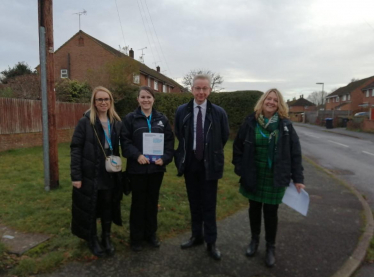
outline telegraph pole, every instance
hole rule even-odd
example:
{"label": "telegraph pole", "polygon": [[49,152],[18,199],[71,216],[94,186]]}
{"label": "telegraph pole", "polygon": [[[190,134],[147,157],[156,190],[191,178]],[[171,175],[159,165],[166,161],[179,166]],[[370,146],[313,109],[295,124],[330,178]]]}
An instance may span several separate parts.
{"label": "telegraph pole", "polygon": [[[40,67],[45,69],[45,74],[42,74],[41,83],[43,89],[43,83],[46,92],[43,96],[45,101],[47,104],[48,124],[44,127],[45,120],[43,120],[43,133],[48,130],[48,137],[49,151],[48,155],[49,161],[49,187],[46,183],[46,190],[58,188],[59,184],[58,155],[57,149],[56,118],[55,105],[56,107],[56,97],[54,87],[54,52],[53,29],[53,0],[38,0],[39,33],[39,37],[44,36],[45,40],[40,37],[40,42],[46,41],[44,46],[41,42],[40,44],[41,62]],[[45,56],[44,64],[42,64],[42,54],[46,55]]]}

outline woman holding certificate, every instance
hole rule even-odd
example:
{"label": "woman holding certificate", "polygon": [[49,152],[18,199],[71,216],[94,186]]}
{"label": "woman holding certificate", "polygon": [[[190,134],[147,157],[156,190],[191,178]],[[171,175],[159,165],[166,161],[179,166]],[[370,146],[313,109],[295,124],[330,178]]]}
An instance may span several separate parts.
{"label": "woman holding certificate", "polygon": [[132,188],[132,200],[130,216],[130,233],[131,247],[133,251],[142,251],[142,241],[147,241],[152,247],[159,247],[160,243],[156,237],[158,205],[159,192],[164,175],[166,165],[172,161],[174,149],[174,136],[168,120],[164,115],[153,108],[155,100],[153,91],[150,87],[144,86],[140,88],[137,99],[139,106],[135,111],[128,114],[123,118],[125,129],[124,155],[127,159],[127,172],[129,176]]}
{"label": "woman holding certificate", "polygon": [[292,179],[298,192],[305,187],[303,184],[304,180],[300,142],[296,132],[288,118],[288,109],[280,92],[276,89],[270,89],[260,98],[254,108],[255,112],[247,117],[241,127],[235,139],[233,147],[233,163],[235,167],[235,173],[240,176],[240,193],[249,200],[249,214],[251,233],[251,241],[246,252],[247,257],[255,256],[259,245],[261,227],[262,209],[264,216],[266,250],[265,263],[269,268],[275,265],[275,244],[278,221],[277,211],[287,187]]}

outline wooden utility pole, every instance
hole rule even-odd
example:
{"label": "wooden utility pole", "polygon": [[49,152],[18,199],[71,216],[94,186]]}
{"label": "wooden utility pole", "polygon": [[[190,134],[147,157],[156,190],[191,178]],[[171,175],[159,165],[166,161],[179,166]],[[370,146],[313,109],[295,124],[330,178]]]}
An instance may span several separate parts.
{"label": "wooden utility pole", "polygon": [[39,29],[44,26],[45,34],[39,32],[39,35],[45,35],[46,65],[46,87],[47,91],[48,113],[48,130],[49,152],[49,161],[50,183],[49,185],[50,189],[58,188],[59,184],[58,155],[57,147],[56,118],[56,114],[55,110],[56,104],[56,97],[54,87],[54,51],[53,28],[53,0],[38,0]]}

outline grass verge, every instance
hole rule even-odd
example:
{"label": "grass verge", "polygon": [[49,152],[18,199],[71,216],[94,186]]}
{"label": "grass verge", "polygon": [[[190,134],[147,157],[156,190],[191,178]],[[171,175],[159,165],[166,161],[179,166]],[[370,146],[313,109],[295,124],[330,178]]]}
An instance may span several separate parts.
{"label": "grass verge", "polygon": [[[0,167],[2,171],[0,177],[0,221],[4,224],[19,231],[41,233],[52,235],[50,240],[28,251],[21,257],[9,256],[12,261],[8,263],[7,273],[19,276],[25,276],[53,270],[58,266],[68,261],[75,260],[85,261],[95,259],[87,249],[85,242],[72,235],[70,231],[71,209],[70,153],[70,152],[68,143],[58,145],[59,159],[60,185],[58,189],[48,192],[44,192],[43,162],[42,147],[12,150],[0,153]],[[176,176],[177,172],[173,163],[168,166],[160,192],[158,223],[158,234],[161,240],[174,236],[189,229],[190,225],[189,206],[185,188],[184,179]],[[224,176],[219,182],[217,197],[217,218],[222,219],[247,206],[248,201],[238,193],[238,178],[234,173],[232,162],[232,141],[229,141],[225,148],[225,169]],[[129,213],[131,201],[131,197],[124,196],[121,206],[122,210],[123,227],[113,226],[113,239],[117,252],[125,252],[129,250],[128,242],[129,238]],[[0,243],[0,256],[4,249]]]}

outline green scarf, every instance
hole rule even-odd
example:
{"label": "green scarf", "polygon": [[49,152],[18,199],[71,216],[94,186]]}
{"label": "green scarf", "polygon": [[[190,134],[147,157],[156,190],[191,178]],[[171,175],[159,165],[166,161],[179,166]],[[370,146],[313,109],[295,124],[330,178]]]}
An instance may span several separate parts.
{"label": "green scarf", "polygon": [[[278,113],[276,113],[269,119],[265,118],[262,114],[259,116],[257,120],[262,136],[269,138],[268,151],[268,162],[269,168],[272,168],[272,165],[274,161],[275,154],[276,148],[276,144],[278,140],[279,134],[279,118]],[[261,127],[262,128],[266,130],[270,133],[268,137],[261,131]]]}

